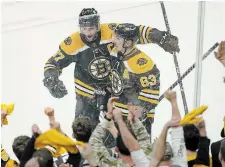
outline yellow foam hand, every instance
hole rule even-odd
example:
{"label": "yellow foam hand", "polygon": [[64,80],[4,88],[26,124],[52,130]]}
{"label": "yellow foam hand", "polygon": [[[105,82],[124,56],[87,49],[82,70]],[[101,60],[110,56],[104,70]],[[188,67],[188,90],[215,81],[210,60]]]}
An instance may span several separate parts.
{"label": "yellow foam hand", "polygon": [[1,104],[1,111],[4,112],[5,112],[4,118],[3,116],[2,118],[2,125],[8,125],[7,115],[9,115],[13,112],[14,108],[14,104],[12,103],[8,105],[6,104]]}
{"label": "yellow foam hand", "polygon": [[208,106],[203,105],[203,106],[200,107],[196,109],[194,109],[184,117],[184,119],[180,121],[180,125],[183,126],[187,124],[194,124],[198,122],[203,118],[201,117],[195,117],[198,116],[204,113],[208,107]]}

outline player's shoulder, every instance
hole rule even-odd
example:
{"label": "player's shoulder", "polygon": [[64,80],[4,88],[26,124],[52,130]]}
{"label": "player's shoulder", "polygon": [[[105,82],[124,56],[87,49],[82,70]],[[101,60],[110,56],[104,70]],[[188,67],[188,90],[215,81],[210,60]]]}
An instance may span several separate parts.
{"label": "player's shoulder", "polygon": [[152,70],[153,69],[155,65],[152,59],[147,55],[143,52],[142,51],[138,50],[135,55],[126,61],[125,60],[125,65],[128,69],[131,72],[137,74],[141,74],[146,73]]}
{"label": "player's shoulder", "polygon": [[69,55],[73,55],[77,53],[80,50],[85,47],[87,47],[85,43],[82,40],[80,36],[80,34],[78,31],[74,33],[69,36],[63,41],[60,44],[60,49],[65,52],[65,53]]}
{"label": "player's shoulder", "polygon": [[115,23],[105,23],[100,25],[101,33],[101,40],[111,40],[113,32],[113,28],[117,26],[119,24]]}

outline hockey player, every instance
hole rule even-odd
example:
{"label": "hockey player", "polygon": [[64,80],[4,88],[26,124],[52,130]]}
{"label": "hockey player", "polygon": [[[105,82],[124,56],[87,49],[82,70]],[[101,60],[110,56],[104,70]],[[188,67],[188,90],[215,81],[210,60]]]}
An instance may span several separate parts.
{"label": "hockey player", "polygon": [[[68,93],[63,83],[59,78],[60,74],[62,73],[62,69],[74,62],[76,63],[75,70],[74,69],[76,100],[76,107],[75,116],[84,115],[98,121],[99,117],[99,110],[106,111],[106,105],[108,98],[104,90],[108,84],[107,79],[111,69],[110,62],[109,50],[111,50],[113,46],[111,39],[113,31],[109,28],[117,24],[100,24],[100,17],[94,8],[84,8],[79,15],[79,22],[80,32],[76,32],[67,38],[60,44],[58,52],[47,61],[44,68],[44,84],[49,90],[52,96],[56,98],[62,98]],[[169,35],[165,32],[157,29],[146,26],[137,26],[138,31],[140,36],[139,41],[140,44],[155,43],[162,47],[166,51],[171,53],[174,52],[179,52],[178,40],[176,36]],[[104,98],[98,98],[95,101],[96,94]],[[97,103],[100,108],[97,108]]]}
{"label": "hockey player", "polygon": [[124,23],[125,24],[120,24],[113,29],[115,33],[112,39],[115,47],[111,52],[111,57],[117,57],[117,61],[112,61],[112,73],[111,77],[112,83],[112,94],[120,97],[114,104],[114,105],[122,110],[124,116],[128,116],[128,111],[127,104],[131,103],[136,106],[136,108],[139,112],[141,119],[147,130],[150,136],[151,134],[151,124],[153,123],[154,115],[154,110],[158,103],[160,87],[160,72],[155,64],[151,58],[141,51],[135,46],[139,37],[139,31],[138,27],[132,24]]}

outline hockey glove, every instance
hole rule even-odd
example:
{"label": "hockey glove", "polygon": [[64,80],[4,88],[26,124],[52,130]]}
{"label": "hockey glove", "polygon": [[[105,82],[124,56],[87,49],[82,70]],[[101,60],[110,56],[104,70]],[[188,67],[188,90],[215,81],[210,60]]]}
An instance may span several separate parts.
{"label": "hockey glove", "polygon": [[165,50],[165,51],[170,53],[173,54],[173,52],[178,52],[179,54],[180,50],[178,43],[179,42],[177,37],[169,34],[169,33],[164,31],[160,31],[157,29],[153,28],[150,32],[149,35],[149,39],[154,43],[156,43]]}
{"label": "hockey glove", "polygon": [[57,77],[49,76],[51,77],[45,77],[43,81],[45,87],[46,86],[48,88],[52,96],[56,98],[61,98],[65,96],[66,94],[67,96],[67,92],[66,88],[61,80],[57,79],[59,78]]}

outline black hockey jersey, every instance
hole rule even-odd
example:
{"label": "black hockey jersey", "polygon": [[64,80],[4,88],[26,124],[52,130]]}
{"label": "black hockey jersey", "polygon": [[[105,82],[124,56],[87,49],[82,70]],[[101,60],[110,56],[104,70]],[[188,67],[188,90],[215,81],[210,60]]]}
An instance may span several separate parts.
{"label": "black hockey jersey", "polygon": [[[76,32],[64,40],[60,45],[58,52],[54,56],[49,59],[45,65],[44,71],[52,70],[56,70],[60,76],[62,69],[74,62],[76,62],[74,73],[75,81],[74,79],[75,85],[75,90],[77,94],[90,98],[93,98],[94,92],[96,89],[100,89],[104,87],[109,83],[107,79],[111,69],[110,64],[110,58],[109,51],[112,49],[113,45],[111,41],[113,30],[111,30],[109,24],[101,24],[101,26],[98,39],[93,42],[87,42],[82,36],[79,32]],[[150,43],[152,41],[147,38],[152,27],[143,26],[139,26],[140,36],[139,43],[142,44]]]}
{"label": "black hockey jersey", "polygon": [[159,101],[160,81],[160,72],[157,67],[154,63],[152,59],[143,52],[135,48],[129,57],[123,58],[123,55],[118,55],[114,48],[111,52],[111,56],[117,57],[117,61],[113,63],[111,79],[112,81],[112,90],[115,95],[119,96],[119,100],[114,103],[115,106],[119,108],[123,111],[123,115],[126,116],[128,113],[127,105],[129,102],[135,105],[135,106],[144,108],[145,111],[147,111],[147,117],[154,117],[154,109],[157,105]]}

